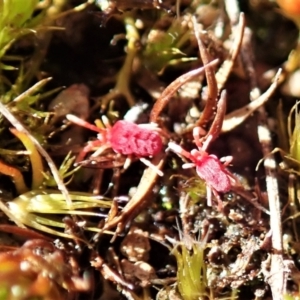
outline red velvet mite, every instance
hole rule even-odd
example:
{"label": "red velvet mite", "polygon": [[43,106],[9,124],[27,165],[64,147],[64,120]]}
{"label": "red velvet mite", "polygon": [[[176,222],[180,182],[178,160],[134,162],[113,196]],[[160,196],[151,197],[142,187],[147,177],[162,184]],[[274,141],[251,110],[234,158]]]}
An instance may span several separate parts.
{"label": "red velvet mite", "polygon": [[100,128],[81,119],[74,115],[69,114],[65,117],[70,121],[78,125],[89,129],[98,132],[97,140],[89,141],[79,154],[76,160],[78,162],[82,161],[88,152],[95,151],[90,157],[97,157],[105,150],[109,148],[113,149],[114,152],[124,155],[137,157],[148,166],[154,168],[159,175],[163,175],[161,171],[156,169],[150,162],[144,159],[146,157],[157,155],[162,149],[163,145],[162,139],[159,133],[160,129],[154,124],[137,124],[123,120],[119,120],[111,127],[104,129]]}
{"label": "red velvet mite", "polygon": [[110,144],[112,149],[116,152],[125,155],[134,155],[138,157],[144,157],[153,156],[160,152],[163,146],[161,137],[158,132],[150,128],[146,128],[142,125],[138,125],[127,121],[122,120],[116,122],[112,128],[108,129],[107,134],[107,140]]}
{"label": "red velvet mite", "polygon": [[199,177],[205,181],[207,188],[207,202],[210,207],[212,204],[211,195],[213,191],[218,200],[219,198],[218,192],[224,193],[229,191],[231,188],[233,180],[234,180],[229,172],[225,168],[231,161],[233,157],[230,156],[219,159],[214,155],[208,154],[206,151],[213,136],[209,136],[205,143],[202,144],[199,137],[200,131],[200,127],[195,127],[193,131],[194,140],[196,145],[198,149],[194,149],[190,152],[186,151],[179,145],[173,142],[169,142],[168,148],[174,152],[189,159],[192,163],[187,163],[182,166],[184,168],[188,168],[195,167],[197,173]]}

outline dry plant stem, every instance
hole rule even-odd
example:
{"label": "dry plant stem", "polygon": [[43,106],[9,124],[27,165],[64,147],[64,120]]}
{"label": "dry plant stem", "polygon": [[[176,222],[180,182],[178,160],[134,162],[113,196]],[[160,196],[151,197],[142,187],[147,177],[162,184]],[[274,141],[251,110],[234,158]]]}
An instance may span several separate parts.
{"label": "dry plant stem", "polygon": [[250,93],[250,99],[251,101],[255,100],[260,96],[260,92],[258,88],[257,77],[256,79],[254,66],[252,62],[254,61],[254,55],[251,50],[252,48],[252,30],[248,27],[246,27],[244,31],[244,35],[242,44],[241,49],[241,56],[242,62],[246,69],[247,70],[245,70],[248,76],[250,83],[251,92]]}
{"label": "dry plant stem", "polygon": [[94,261],[91,261],[91,265],[100,271],[104,278],[111,281],[121,285],[121,286],[126,287],[131,290],[135,287],[120,277],[120,275],[115,272],[107,265],[102,257],[97,254],[96,259],[95,257]]}
{"label": "dry plant stem", "polygon": [[171,99],[172,95],[184,84],[196,76],[199,76],[206,69],[204,68],[216,66],[219,60],[215,60],[202,67],[184,74],[175,80],[168,86],[166,88],[162,93],[160,97],[158,98],[151,111],[150,116],[150,122],[152,122],[157,123],[159,115]]}
{"label": "dry plant stem", "polygon": [[6,164],[0,160],[0,173],[11,177],[13,182],[15,185],[16,191],[20,194],[22,194],[28,191],[28,189],[24,181],[24,179],[22,173],[17,169],[13,167]]}
{"label": "dry plant stem", "polygon": [[284,266],[283,252],[282,225],[280,205],[280,200],[278,183],[275,157],[272,153],[273,147],[271,137],[271,133],[267,125],[267,121],[266,112],[263,106],[258,111],[259,115],[258,137],[262,146],[262,150],[265,157],[267,157],[264,161],[264,165],[266,176],[266,185],[269,203],[270,219],[270,228],[272,232],[272,248],[273,252],[271,255],[271,263],[269,275],[267,279],[272,291],[273,300],[282,300],[285,293],[288,274],[287,273]]}
{"label": "dry plant stem", "polygon": [[[282,227],[279,187],[277,177],[277,166],[273,152],[273,148],[270,129],[269,131],[267,120],[267,115],[264,107],[262,105],[258,110],[258,137],[261,144],[263,154],[265,158],[264,161],[264,165],[266,177],[266,185],[269,203],[270,219],[270,228],[272,235],[271,239],[272,243],[272,253],[270,257],[271,262],[270,263],[269,272],[265,269],[263,272],[272,292],[273,300],[282,300],[285,293],[288,276],[287,271],[285,268],[283,256],[284,252],[283,246]],[[256,81],[253,63],[252,48],[250,42],[246,40],[241,50],[243,61],[246,70],[250,79],[252,89],[250,93],[250,97],[253,103],[254,102],[263,96],[268,94],[269,98],[278,84],[281,71],[280,69],[277,73],[274,82],[265,94],[260,97],[260,91],[255,85]],[[248,31],[247,36],[249,41],[249,33]]]}
{"label": "dry plant stem", "polygon": [[[228,132],[243,122],[256,110],[268,101],[276,89],[278,85],[279,77],[280,79],[281,70],[279,70],[275,76],[275,77],[274,81],[266,92],[258,97],[258,98],[254,100],[247,105],[230,113],[225,116],[222,127],[222,132]],[[257,90],[255,93],[257,94]]]}
{"label": "dry plant stem", "polygon": [[232,26],[236,25],[238,21],[240,12],[239,5],[237,0],[224,0],[226,11],[229,18]]}
{"label": "dry plant stem", "polygon": [[[158,177],[157,173],[153,168],[148,167],[144,172],[139,184],[136,192],[127,205],[123,209],[120,215],[115,217],[112,219],[107,221],[104,226],[102,230],[105,231],[112,228],[117,227],[115,234],[120,234],[128,222],[137,216],[145,201],[148,195],[152,190]],[[161,170],[165,159],[165,155],[166,154],[162,153],[157,155],[152,159],[151,163]]]}
{"label": "dry plant stem", "polygon": [[[267,120],[267,115],[264,107],[262,105],[258,110],[258,137],[262,147],[262,151],[265,158],[264,163],[266,178],[266,185],[269,203],[270,219],[270,229],[272,233],[272,250],[270,268],[269,274],[264,274],[272,292],[273,300],[282,300],[286,290],[287,279],[288,275],[285,269],[283,255],[282,222],[281,218],[280,199],[278,182],[277,177],[277,166],[275,158],[272,152],[273,148],[270,129],[269,131]],[[281,70],[278,70],[275,81],[272,85],[274,86],[273,91],[275,90],[280,76]],[[253,87],[256,91],[255,93],[259,94],[258,88]],[[252,62],[248,59],[247,63],[252,65]],[[246,52],[251,50],[246,49],[242,49]],[[249,73],[250,77],[256,74]],[[251,79],[252,82],[255,82],[255,79]]]}
{"label": "dry plant stem", "polygon": [[267,280],[271,288],[273,297],[274,300],[282,300],[286,290],[287,274],[284,268],[283,253],[282,226],[279,191],[276,167],[276,162],[273,154],[271,154],[272,148],[271,134],[266,124],[266,112],[262,106],[259,110],[259,118],[258,135],[262,148],[264,156],[267,157],[264,161],[264,165],[266,176],[266,184],[269,203],[270,217],[270,226],[272,233],[272,250],[270,271],[268,275]]}
{"label": "dry plant stem", "polygon": [[33,142],[40,153],[45,159],[47,162],[59,189],[61,191],[65,198],[67,204],[68,204],[69,208],[72,208],[72,202],[70,196],[66,187],[63,182],[62,178],[60,177],[59,172],[55,165],[54,161],[52,159],[39,142],[24,126],[5,106],[0,100],[0,113],[2,113],[17,130],[27,135],[29,139]]}
{"label": "dry plant stem", "polygon": [[289,174],[288,189],[288,198],[289,208],[291,212],[292,219],[293,233],[294,233],[296,242],[299,242],[299,238],[296,220],[297,212],[297,206],[296,191],[296,186],[297,182],[296,177],[294,174]]}
{"label": "dry plant stem", "polygon": [[[205,127],[206,125],[211,119],[215,112],[217,104],[218,90],[217,83],[215,75],[214,68],[210,67],[205,68],[205,72],[207,83],[207,95],[206,104],[204,109],[199,120],[196,124],[196,126]],[[195,33],[195,36],[197,40],[201,58],[204,65],[208,65],[211,60],[210,56],[203,43],[202,43],[200,30],[199,25],[196,20],[196,17],[193,17],[192,20]]]}
{"label": "dry plant stem", "polygon": [[240,13],[239,22],[238,26],[233,28],[232,31],[232,35],[237,36],[234,40],[231,53],[229,58],[226,60],[224,62],[218,71],[215,76],[217,83],[218,87],[218,91],[220,91],[224,86],[231,72],[234,65],[234,63],[239,53],[241,46],[243,38],[244,31],[245,25],[245,17],[243,13]]}
{"label": "dry plant stem", "polygon": [[52,243],[53,239],[45,235],[39,233],[33,230],[26,228],[21,228],[17,226],[13,225],[4,224],[0,224],[0,231],[3,232],[10,233],[21,237],[24,239],[26,236],[26,239],[39,239],[46,240]]}
{"label": "dry plant stem", "polygon": [[212,141],[219,136],[220,132],[221,132],[225,116],[226,110],[227,94],[225,90],[224,89],[221,93],[220,98],[217,105],[217,111],[215,117],[209,130],[205,138],[211,136],[213,137]]}

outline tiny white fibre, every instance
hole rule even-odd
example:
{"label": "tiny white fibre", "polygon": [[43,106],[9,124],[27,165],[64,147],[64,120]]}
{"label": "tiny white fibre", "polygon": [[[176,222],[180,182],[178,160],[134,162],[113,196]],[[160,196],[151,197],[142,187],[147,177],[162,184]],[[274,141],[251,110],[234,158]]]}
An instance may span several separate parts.
{"label": "tiny white fibre", "polygon": [[100,7],[102,11],[104,11],[108,9],[109,9],[110,5],[109,2],[111,1],[105,0],[97,0],[95,1],[96,5]]}
{"label": "tiny white fibre", "polygon": [[195,164],[193,163],[186,163],[182,165],[182,168],[185,169],[191,168],[195,167]]}
{"label": "tiny white fibre", "polygon": [[137,123],[140,117],[145,111],[148,107],[149,105],[145,103],[139,103],[129,109],[126,114],[125,114],[123,119],[126,121],[134,123]]}
{"label": "tiny white fibre", "polygon": [[74,122],[78,121],[79,118],[74,115],[70,114],[67,114],[66,117],[66,119],[72,122]]}
{"label": "tiny white fibre", "polygon": [[139,127],[142,128],[152,130],[150,129],[155,130],[158,128],[158,124],[156,123],[151,122],[151,123],[142,124],[138,124]]}
{"label": "tiny white fibre", "polygon": [[272,158],[266,158],[264,161],[264,166],[269,168],[271,169],[275,169],[276,167],[276,163],[274,159]]}
{"label": "tiny white fibre", "polygon": [[208,147],[213,138],[212,134],[211,136],[210,134],[205,141],[202,146],[202,150],[206,151],[206,150]]}
{"label": "tiny white fibre", "polygon": [[32,267],[30,263],[28,261],[25,261],[21,262],[19,266],[20,266],[21,271],[25,272],[29,270],[30,270],[31,266]]}
{"label": "tiny white fibre", "polygon": [[140,161],[146,165],[148,167],[149,167],[155,171],[158,175],[162,177],[164,175],[162,171],[154,165],[148,160],[144,158],[140,158]]}
{"label": "tiny white fibre", "polygon": [[169,149],[177,153],[181,153],[182,151],[182,147],[173,142],[169,142],[168,145],[168,149]]}
{"label": "tiny white fibre", "polygon": [[193,135],[196,136],[205,135],[206,133],[206,132],[203,128],[199,127],[194,127],[193,131]]}
{"label": "tiny white fibre", "polygon": [[80,126],[86,127],[87,122],[85,120],[81,119],[80,118],[76,116],[71,114],[67,114],[66,117],[66,119],[75,124],[76,124]]}
{"label": "tiny white fibre", "polygon": [[258,136],[261,142],[262,141],[270,141],[271,139],[269,130],[266,127],[262,126],[258,126]]}

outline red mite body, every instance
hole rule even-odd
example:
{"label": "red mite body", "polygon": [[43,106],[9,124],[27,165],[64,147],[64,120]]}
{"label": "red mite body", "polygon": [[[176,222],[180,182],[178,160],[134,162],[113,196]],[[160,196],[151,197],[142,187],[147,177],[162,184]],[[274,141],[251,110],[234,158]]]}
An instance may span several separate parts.
{"label": "red mite body", "polygon": [[[133,157],[138,158],[148,167],[152,168],[159,176],[163,176],[163,172],[144,157],[153,156],[161,152],[163,146],[163,142],[159,132],[163,132],[154,123],[148,124],[142,124],[138,125],[134,123],[122,120],[116,122],[113,127],[105,129],[98,127],[83,120],[73,115],[69,114],[65,117],[70,121],[78,125],[89,129],[98,132],[96,140],[88,142],[77,157],[76,162],[81,164],[87,153],[94,151],[90,158],[98,159],[105,150],[110,148],[115,152],[123,155],[128,156],[123,165],[124,169],[128,167]],[[119,164],[120,160],[114,162],[116,167]],[[101,162],[107,163],[104,158]]]}
{"label": "red mite body", "polygon": [[201,179],[205,180],[206,184],[218,192],[222,192],[223,193],[228,192],[231,188],[231,183],[227,173],[223,164],[219,160],[219,159],[212,155],[199,156],[194,162],[195,163],[196,171],[198,175]]}
{"label": "red mite body", "polygon": [[117,121],[112,128],[108,130],[107,135],[107,141],[111,144],[111,148],[116,152],[125,155],[134,155],[138,157],[142,157],[153,156],[160,152],[163,146],[161,137],[158,132],[150,129],[141,127],[137,124],[126,121]]}
{"label": "red mite body", "polygon": [[201,127],[195,127],[193,131],[194,140],[196,145],[198,149],[194,149],[189,152],[184,149],[179,145],[170,141],[167,148],[178,154],[185,157],[191,161],[191,163],[185,163],[182,167],[186,169],[187,168],[195,167],[198,175],[201,179],[205,181],[207,189],[207,202],[208,206],[212,206],[212,201],[211,197],[213,193],[219,201],[221,201],[218,193],[225,193],[231,190],[232,186],[233,179],[230,173],[226,170],[226,166],[231,162],[232,158],[231,156],[224,157],[220,160],[214,155],[209,155],[206,151],[213,136],[208,136],[204,144],[199,139]]}
{"label": "red mite body", "polygon": [[98,132],[98,139],[88,143],[79,156],[80,159],[83,159],[87,153],[94,150],[94,148],[98,147],[100,151],[96,151],[93,155],[94,157],[102,153],[106,148],[112,148],[117,153],[130,156],[133,155],[139,158],[156,155],[162,150],[163,144],[162,139],[155,124],[146,124],[138,125],[134,123],[122,120],[118,121],[110,128],[104,129],[100,128],[77,117],[70,114],[66,116],[68,120],[76,124],[97,132]]}

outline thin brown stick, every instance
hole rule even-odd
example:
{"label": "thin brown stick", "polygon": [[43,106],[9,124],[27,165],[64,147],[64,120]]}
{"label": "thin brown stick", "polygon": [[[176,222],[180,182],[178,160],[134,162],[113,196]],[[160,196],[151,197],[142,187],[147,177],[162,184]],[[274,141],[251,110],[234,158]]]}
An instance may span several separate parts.
{"label": "thin brown stick", "polygon": [[233,27],[233,33],[236,37],[234,40],[232,48],[231,53],[228,59],[224,61],[224,62],[218,71],[215,75],[218,87],[218,91],[220,91],[224,86],[231,72],[234,65],[234,63],[239,53],[241,46],[243,38],[244,31],[245,25],[245,17],[243,13],[240,13],[239,22],[237,28]]}
{"label": "thin brown stick", "polygon": [[225,118],[226,108],[227,94],[225,90],[221,93],[219,102],[218,102],[216,115],[212,124],[207,134],[206,133],[206,137],[212,136],[213,137],[212,140],[216,139],[219,135],[222,129],[224,118]]}
{"label": "thin brown stick", "polygon": [[[217,106],[218,88],[214,70],[215,69],[211,67],[206,67],[205,72],[207,83],[207,95],[206,104],[200,118],[196,124],[196,126],[205,127],[207,123],[211,120],[214,115]],[[195,34],[197,40],[201,58],[204,65],[208,65],[211,60],[210,56],[203,43],[201,39],[201,33],[199,28],[199,24],[197,22],[195,17],[192,18]]]}
{"label": "thin brown stick", "polygon": [[[157,172],[152,168],[148,167],[144,172],[139,184],[135,193],[128,203],[123,209],[120,215],[115,217],[112,219],[107,221],[102,229],[104,231],[112,228],[117,227],[115,234],[117,235],[122,232],[128,222],[134,218],[141,210],[144,206],[145,200],[146,202],[147,197],[152,190],[155,184],[156,180],[158,176]],[[165,154],[163,153],[157,155],[152,159],[151,163],[161,170],[164,163]]]}
{"label": "thin brown stick", "polygon": [[219,60],[215,60],[204,66],[186,73],[182,75],[175,80],[168,86],[165,89],[157,100],[152,109],[150,115],[150,122],[152,122],[157,123],[158,117],[162,110],[163,110],[170,100],[173,94],[184,84],[188,82],[188,81],[204,72],[205,69],[211,67],[216,66]]}
{"label": "thin brown stick", "polygon": [[[252,113],[268,101],[277,88],[279,80],[281,74],[281,70],[279,70],[275,76],[274,82],[271,85],[266,92],[261,95],[257,98],[245,106],[234,111],[226,115],[222,126],[222,132],[228,132],[245,121],[245,119],[249,117]],[[257,90],[255,93],[257,94]]]}

